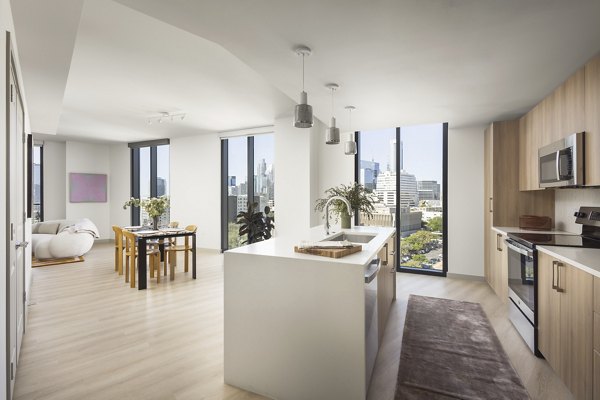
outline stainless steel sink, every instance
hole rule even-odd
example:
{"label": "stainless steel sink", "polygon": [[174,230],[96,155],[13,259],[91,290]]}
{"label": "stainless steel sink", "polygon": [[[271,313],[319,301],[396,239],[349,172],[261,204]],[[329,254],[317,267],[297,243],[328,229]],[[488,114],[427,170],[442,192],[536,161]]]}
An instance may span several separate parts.
{"label": "stainless steel sink", "polygon": [[325,240],[330,241],[342,241],[346,240],[352,243],[368,243],[377,236],[375,234],[357,233],[353,233],[341,232],[333,236],[325,239]]}

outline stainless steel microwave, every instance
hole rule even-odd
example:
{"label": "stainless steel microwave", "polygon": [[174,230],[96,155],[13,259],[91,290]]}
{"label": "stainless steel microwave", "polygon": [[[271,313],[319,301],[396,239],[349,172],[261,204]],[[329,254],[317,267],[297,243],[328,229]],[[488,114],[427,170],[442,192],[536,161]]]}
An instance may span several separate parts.
{"label": "stainless steel microwave", "polygon": [[541,188],[552,187],[572,187],[584,185],[584,132],[580,132],[566,137],[549,145],[542,147],[538,150],[539,165],[539,184]]}

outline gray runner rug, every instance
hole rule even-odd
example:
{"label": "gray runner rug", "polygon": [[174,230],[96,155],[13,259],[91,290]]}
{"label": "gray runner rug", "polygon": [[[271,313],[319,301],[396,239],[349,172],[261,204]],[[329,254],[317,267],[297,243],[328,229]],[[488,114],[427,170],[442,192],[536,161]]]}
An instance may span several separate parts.
{"label": "gray runner rug", "polygon": [[480,304],[474,303],[411,295],[408,304],[395,399],[503,399],[512,400],[529,399],[527,392],[512,366]]}

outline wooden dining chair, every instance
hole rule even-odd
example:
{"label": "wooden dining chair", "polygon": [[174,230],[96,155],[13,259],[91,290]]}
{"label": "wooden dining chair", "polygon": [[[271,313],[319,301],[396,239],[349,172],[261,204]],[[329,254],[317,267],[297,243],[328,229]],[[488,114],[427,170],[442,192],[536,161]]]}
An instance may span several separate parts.
{"label": "wooden dining chair", "polygon": [[[176,245],[170,246],[167,252],[168,256],[167,258],[170,268],[170,280],[174,280],[174,275],[176,264],[172,261],[175,261],[177,256],[177,252],[184,252],[184,271],[187,272],[189,271],[189,255],[193,248],[191,244],[191,236],[185,236],[183,245]],[[197,229],[196,225],[189,225],[184,229],[189,232],[196,233]]]}
{"label": "wooden dining chair", "polygon": [[123,275],[123,251],[124,247],[123,236],[123,230],[119,226],[113,225],[112,229],[115,235],[115,271],[117,271],[119,275]]}
{"label": "wooden dining chair", "polygon": [[[129,231],[123,229],[123,235],[125,238],[125,265],[126,269],[125,276],[125,281],[130,283],[131,288],[136,288],[136,270],[138,254],[137,250],[136,235]],[[147,255],[149,258],[148,266],[150,271],[150,277],[153,278],[156,270],[157,279],[157,283],[160,283],[160,250],[154,246],[149,245],[147,249]]]}

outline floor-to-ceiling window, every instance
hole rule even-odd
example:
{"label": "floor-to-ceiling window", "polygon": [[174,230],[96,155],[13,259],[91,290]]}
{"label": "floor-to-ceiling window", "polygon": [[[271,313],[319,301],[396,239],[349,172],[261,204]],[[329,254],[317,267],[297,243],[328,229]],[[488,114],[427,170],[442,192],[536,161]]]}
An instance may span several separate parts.
{"label": "floor-to-ceiling window", "polygon": [[32,185],[31,189],[32,193],[32,222],[38,222],[43,221],[43,144],[34,142],[32,149]]}
{"label": "floor-to-ceiling window", "polygon": [[[222,178],[221,209],[222,230],[221,245],[223,251],[229,249],[241,246],[246,239],[246,236],[239,236],[239,227],[236,223],[238,213],[247,211],[249,202],[256,203],[259,211],[265,213],[265,207],[269,207],[269,211],[273,217],[275,211],[274,196],[274,134],[261,134],[250,136],[242,136],[223,138],[221,142],[221,174]],[[254,196],[249,196],[250,192]]]}
{"label": "floor-to-ceiling window", "polygon": [[446,260],[447,238],[446,219],[447,205],[447,124],[426,125],[367,131],[362,131],[357,134],[358,148],[356,163],[356,180],[371,191],[376,210],[371,220],[360,214],[357,219],[358,224],[396,227],[398,240],[397,267],[399,271],[430,273],[445,275],[447,268]]}
{"label": "floor-to-ceiling window", "polygon": [[[128,144],[131,150],[131,196],[140,199],[169,195],[169,139],[161,140],[132,143]],[[151,225],[152,221],[145,211],[132,206],[131,215],[131,220],[133,225]],[[159,225],[164,226],[168,224],[170,220],[169,210],[159,218]]]}

